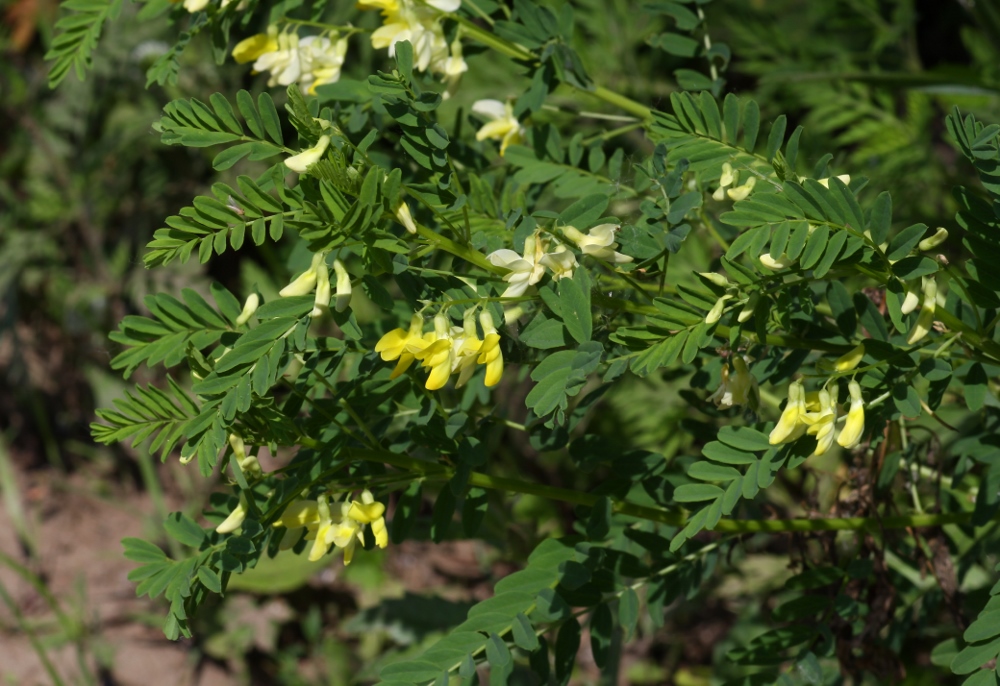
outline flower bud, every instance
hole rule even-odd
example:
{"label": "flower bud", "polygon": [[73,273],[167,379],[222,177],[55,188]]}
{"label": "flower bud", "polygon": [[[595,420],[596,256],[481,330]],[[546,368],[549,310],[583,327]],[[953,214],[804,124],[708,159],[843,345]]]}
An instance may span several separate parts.
{"label": "flower bud", "polygon": [[923,289],[923,299],[920,313],[916,322],[907,339],[908,345],[913,345],[927,335],[933,325],[936,303],[937,286],[934,277],[925,278]]}
{"label": "flower bud", "polygon": [[399,222],[404,226],[409,233],[413,234],[417,234],[417,228],[408,206],[404,201],[397,208],[394,213]]}
{"label": "flower bud", "polygon": [[334,270],[336,274],[336,299],[335,308],[337,312],[342,312],[346,310],[350,304],[352,293],[352,288],[350,276],[342,262],[336,259],[333,264]]}
{"label": "flower bud", "polygon": [[260,299],[258,294],[255,292],[249,295],[246,300],[241,313],[237,318],[235,322],[237,326],[244,326],[254,314],[259,306]]}
{"label": "flower bud", "polygon": [[317,278],[316,291],[313,310],[309,313],[311,317],[317,317],[322,315],[325,308],[328,308],[331,296],[331,285],[329,275],[329,271],[325,262],[316,269]]}
{"label": "flower bud", "polygon": [[942,244],[948,237],[949,233],[944,227],[938,227],[935,233],[931,236],[922,240],[918,244],[918,249],[921,251],[930,251]]}
{"label": "flower bud", "polygon": [[710,325],[714,324],[720,320],[724,309],[726,300],[730,299],[732,296],[727,294],[719,298],[706,316],[705,323]]}
{"label": "flower bud", "polygon": [[225,520],[216,527],[216,533],[225,534],[231,533],[240,528],[246,517],[247,513],[246,497],[241,493],[238,504]]}
{"label": "flower bud", "polygon": [[783,254],[776,259],[771,257],[769,253],[764,253],[758,258],[763,267],[773,271],[785,269],[793,265],[797,262],[797,259],[789,259],[787,254]]}
{"label": "flower bud", "polygon": [[698,275],[700,276],[713,284],[724,288],[729,286],[731,284],[724,275],[714,272],[702,272]]}
{"label": "flower bud", "polygon": [[738,323],[745,323],[753,314],[760,297],[759,292],[754,291],[749,297],[745,305],[737,317]]}
{"label": "flower bud", "polygon": [[751,191],[754,187],[757,180],[755,176],[751,176],[743,185],[738,187],[727,190],[728,197],[735,202],[743,200],[750,195]]}
{"label": "flower bud", "polygon": [[915,289],[907,287],[903,301],[901,305],[901,313],[905,315],[910,313],[916,309],[920,303],[920,298]]}

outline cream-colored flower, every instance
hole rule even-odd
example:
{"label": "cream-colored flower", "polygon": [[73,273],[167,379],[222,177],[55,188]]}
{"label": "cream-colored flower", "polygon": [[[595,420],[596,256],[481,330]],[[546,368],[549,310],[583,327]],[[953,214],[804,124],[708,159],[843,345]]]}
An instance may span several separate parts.
{"label": "cream-colored flower", "polygon": [[[845,174],[835,177],[846,185],[849,185],[851,179],[850,175]],[[818,179],[818,183],[828,189],[830,180],[829,178]]]}
{"label": "cream-colored flower", "polygon": [[739,172],[734,170],[730,163],[727,162],[722,164],[722,173],[719,182],[719,186],[714,192],[712,197],[717,201],[721,201],[725,199],[726,189],[738,182]]}
{"label": "cream-colored flower", "polygon": [[394,212],[395,216],[408,232],[412,234],[417,234],[417,228],[409,208],[406,202],[401,202]]}
{"label": "cream-colored flower", "polygon": [[371,492],[366,489],[362,492],[360,500],[353,501],[347,511],[347,517],[360,524],[367,524],[371,525],[376,545],[380,548],[385,548],[388,543],[388,535],[384,517],[385,505],[375,500]]}
{"label": "cream-colored flower", "polygon": [[208,5],[210,0],[184,0],[183,5],[190,13],[195,13],[204,10]]}
{"label": "cream-colored flower", "polygon": [[311,317],[320,317],[329,306],[331,295],[331,284],[329,276],[329,270],[325,261],[325,252],[324,257],[320,264],[316,265],[316,271],[317,277],[315,295],[314,307],[310,313]]}
{"label": "cream-colored flower", "polygon": [[249,295],[246,300],[242,309],[241,313],[237,318],[235,322],[237,326],[242,326],[246,324],[254,314],[258,308],[260,303],[260,296],[255,292]]}
{"label": "cream-colored flower", "polygon": [[216,527],[216,532],[220,534],[226,534],[231,533],[240,528],[245,520],[247,513],[247,503],[245,495],[241,493],[238,504],[225,520]]}
{"label": "cream-colored flower", "polygon": [[567,249],[565,245],[560,244],[556,246],[553,252],[544,254],[538,262],[552,272],[553,279],[558,280],[564,278],[572,278],[574,269],[579,266],[574,253]]}
{"label": "cream-colored flower", "polygon": [[276,48],[260,55],[254,63],[253,68],[256,72],[270,72],[268,86],[273,87],[277,85],[288,86],[299,81],[302,73],[301,57],[299,47],[299,35],[292,30],[285,29],[274,37],[277,44]]}
{"label": "cream-colored flower", "polygon": [[921,251],[930,251],[942,244],[948,237],[949,233],[944,227],[939,227],[932,236],[925,238],[918,243],[918,249]]}
{"label": "cream-colored flower", "polygon": [[584,234],[574,227],[570,226],[561,227],[564,235],[579,247],[583,253],[604,260],[617,264],[630,263],[634,258],[614,251],[620,246],[615,241],[615,235],[621,226],[608,223],[591,228],[588,233]]}
{"label": "cream-colored flower", "polygon": [[859,443],[865,427],[864,402],[860,385],[857,381],[852,379],[849,383],[849,391],[851,399],[851,403],[845,424],[837,439],[838,444],[843,447],[849,449],[856,447]]}
{"label": "cream-colored flower", "polygon": [[348,46],[347,38],[340,38],[334,41],[325,36],[309,36],[299,41],[299,54],[301,74],[299,82],[301,88],[311,94],[315,94],[317,87],[324,84],[333,83],[339,80]]}
{"label": "cream-colored flower", "polygon": [[724,364],[721,373],[722,382],[717,390],[707,399],[721,409],[726,409],[736,406],[748,406],[752,411],[756,409],[759,403],[758,398],[759,394],[757,380],[750,371],[744,358],[734,354],[731,358],[732,367],[728,364]]}
{"label": "cream-colored flower", "polygon": [[541,263],[542,253],[541,243],[535,235],[526,237],[523,257],[511,249],[499,249],[486,257],[492,264],[511,270],[503,278],[509,285],[501,297],[509,298],[523,296],[529,287],[538,283],[544,275],[545,265]]}
{"label": "cream-colored flower", "polygon": [[316,287],[319,269],[321,264],[325,269],[325,262],[326,252],[321,252],[313,255],[310,267],[285,287],[278,292],[281,297],[288,297],[305,295],[313,291]]}
{"label": "cream-colored flower", "polygon": [[476,138],[479,142],[486,139],[501,140],[499,153],[502,157],[509,145],[518,144],[524,141],[525,130],[513,113],[513,108],[510,102],[505,103],[494,99],[485,99],[474,102],[472,112],[490,120],[477,131]]}
{"label": "cream-colored flower", "polygon": [[785,269],[795,264],[799,260],[795,259],[791,259],[784,253],[777,258],[772,258],[769,253],[765,252],[759,256],[759,260],[762,266],[770,270],[775,271]]}
{"label": "cream-colored flower", "polygon": [[711,325],[716,323],[721,319],[724,309],[727,300],[731,299],[733,295],[725,294],[718,299],[706,316],[704,320],[706,324]]}
{"label": "cream-colored flower", "polygon": [[326,135],[321,136],[316,145],[299,153],[299,154],[286,159],[284,163],[291,170],[300,174],[304,174],[308,172],[309,168],[321,160],[330,143],[330,137]]}
{"label": "cream-colored flower", "polygon": [[735,202],[743,200],[749,196],[756,183],[756,176],[750,176],[743,185],[729,189],[726,192],[728,197]]}
{"label": "cream-colored flower", "polygon": [[333,265],[336,276],[336,297],[335,308],[337,312],[342,312],[346,310],[350,304],[352,296],[352,288],[350,276],[342,262],[335,259]]}

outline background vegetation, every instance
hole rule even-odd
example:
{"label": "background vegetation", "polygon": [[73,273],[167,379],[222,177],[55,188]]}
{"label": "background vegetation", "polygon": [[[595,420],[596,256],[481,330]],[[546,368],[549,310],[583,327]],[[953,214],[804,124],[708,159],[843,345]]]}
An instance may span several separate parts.
{"label": "background vegetation", "polygon": [[[257,569],[196,621],[186,654],[160,643],[158,608],[132,599],[126,563],[115,563],[120,537],[140,534],[161,537],[166,512],[181,505],[194,516],[207,504],[211,486],[191,479],[173,460],[161,465],[142,450],[94,445],[88,432],[95,411],[125,389],[108,363],[117,350],[106,338],[124,315],[142,313],[144,295],[190,287],[205,293],[214,280],[241,294],[255,286],[268,298],[287,282],[298,259],[289,240],[227,253],[203,268],[193,262],[149,271],[142,264],[143,249],[163,220],[218,180],[208,152],[162,145],[150,127],[169,100],[219,91],[262,90],[261,80],[237,65],[214,66],[208,41],[198,37],[184,54],[178,84],[146,88],[146,70],[173,34],[165,22],[136,22],[137,5],[124,5],[121,19],[108,25],[87,81],[69,77],[58,90],[50,90],[45,60],[58,8],[47,0],[15,0],[4,4],[0,73],[0,479],[4,511],[0,516],[0,675],[14,683],[303,683],[373,683],[383,662],[424,647],[443,629],[460,623],[471,603],[488,596],[496,579],[520,567],[538,539],[582,526],[573,508],[526,496],[513,505],[513,524],[486,521],[483,541],[410,542],[381,556],[361,556],[352,567]],[[958,209],[951,187],[978,184],[973,168],[948,142],[943,118],[955,104],[987,123],[1000,121],[1000,7],[992,2],[718,0],[703,6],[710,41],[730,49],[715,51],[714,68],[723,69],[727,89],[759,101],[764,123],[781,114],[806,128],[799,156],[813,162],[831,150],[830,167],[868,176],[872,187],[891,191],[897,224],[938,223]],[[757,634],[782,596],[788,553],[801,543],[791,536],[764,541],[705,571],[710,583],[672,606],[664,626],[641,623],[638,640],[614,658],[620,683],[707,684],[726,675],[713,667],[719,656]],[[702,58],[685,58],[667,36],[676,23],[650,3],[578,1],[576,47],[593,79],[652,107],[667,108],[670,93],[710,67]],[[682,383],[654,374],[607,397],[592,426],[607,438],[684,455],[705,417]],[[948,568],[944,533],[929,536],[930,549],[894,567],[963,624],[982,607],[992,579]],[[873,653],[857,669],[912,683],[959,683],[932,663],[931,649],[956,631],[931,614],[901,663]],[[579,474],[514,431],[504,437],[501,470],[572,489]],[[469,59],[468,100],[517,94],[524,88],[509,68],[473,55]],[[780,484],[786,498],[809,512],[829,513],[838,499],[807,474]],[[357,42],[349,55],[344,77],[360,79],[391,62]],[[565,121],[580,100],[556,91],[536,123]],[[615,683],[586,655],[586,644],[574,679],[579,683]],[[523,417],[528,381],[503,389],[509,417]],[[633,131],[616,140],[636,157],[647,157],[653,145]],[[141,655],[153,655],[164,668],[161,682],[144,680]],[[449,131],[465,120],[458,104],[445,103],[441,116]],[[607,123],[594,120],[582,128],[585,137],[600,137]],[[332,22],[354,14],[350,7],[337,7]],[[895,594],[887,573],[882,600]],[[378,18],[370,12],[359,20],[375,27]],[[137,381],[157,381],[143,368]],[[828,546],[847,545],[832,535]]]}

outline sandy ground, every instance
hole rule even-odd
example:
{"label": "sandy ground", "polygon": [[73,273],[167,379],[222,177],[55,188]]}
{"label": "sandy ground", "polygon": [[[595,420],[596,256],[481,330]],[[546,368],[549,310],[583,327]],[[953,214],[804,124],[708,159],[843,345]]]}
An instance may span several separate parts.
{"label": "sandy ground", "polygon": [[[161,611],[146,599],[138,599],[126,575],[134,565],[122,556],[120,541],[122,537],[142,535],[149,508],[148,497],[141,493],[115,492],[102,497],[91,495],[92,487],[82,475],[55,479],[50,470],[16,474],[30,527],[38,549],[35,561],[28,556],[17,536],[7,507],[0,507],[0,553],[31,570],[44,581],[57,600],[69,625],[77,624],[80,646],[88,671],[103,684],[156,686],[168,684],[210,686],[232,683],[231,678],[216,664],[194,665],[187,644],[165,640],[160,630]],[[0,564],[0,580],[24,621],[19,623],[7,603],[0,604],[0,683],[21,686],[54,684],[22,626],[28,625],[33,631],[65,684],[85,684],[78,662],[78,650],[43,595],[7,564]]]}

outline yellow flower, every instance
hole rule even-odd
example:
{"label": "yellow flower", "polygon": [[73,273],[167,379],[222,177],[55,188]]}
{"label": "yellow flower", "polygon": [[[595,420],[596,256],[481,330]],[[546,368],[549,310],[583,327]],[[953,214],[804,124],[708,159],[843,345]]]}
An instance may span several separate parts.
{"label": "yellow flower", "polygon": [[851,398],[851,403],[845,424],[837,439],[838,444],[847,449],[856,447],[859,443],[865,426],[864,405],[860,384],[855,380],[851,380],[849,384],[849,390]]}
{"label": "yellow flower", "polygon": [[375,538],[376,545],[380,548],[386,548],[388,541],[388,535],[384,517],[385,507],[382,503],[375,501],[373,495],[366,489],[362,492],[360,501],[352,502],[347,512],[347,516],[359,524],[370,524]]}
{"label": "yellow flower", "polygon": [[235,46],[232,52],[232,56],[236,62],[241,64],[255,61],[263,55],[278,50],[277,31],[269,31],[269,33],[256,34],[241,41]]}
{"label": "yellow flower", "polygon": [[348,47],[348,39],[340,38],[334,41],[325,36],[309,36],[299,41],[299,57],[301,64],[301,75],[299,79],[300,87],[304,88],[310,94],[315,94],[318,86],[329,83],[333,83],[339,80]]}
{"label": "yellow flower", "polygon": [[726,301],[733,297],[729,294],[725,294],[718,299],[704,319],[705,323],[711,325],[716,323],[721,319],[724,309]]}
{"label": "yellow flower", "polygon": [[435,329],[429,345],[414,355],[416,359],[421,360],[421,366],[431,370],[425,385],[426,390],[437,390],[443,387],[452,372],[454,359],[454,340],[451,335],[450,326],[447,316],[440,312],[434,319]]}
{"label": "yellow flower", "polygon": [[321,136],[316,145],[299,153],[299,154],[286,159],[284,163],[291,170],[300,174],[304,174],[308,172],[309,168],[321,160],[330,143],[330,137],[326,135]]}
{"label": "yellow flower", "polygon": [[908,345],[913,345],[927,335],[933,325],[936,308],[937,287],[935,277],[924,277],[921,309],[916,323],[908,336],[907,341]]}
{"label": "yellow flower", "polygon": [[478,130],[475,138],[479,141],[490,139],[500,140],[501,144],[499,154],[503,156],[508,146],[519,144],[524,140],[524,129],[513,113],[513,108],[510,102],[504,103],[494,99],[485,99],[474,102],[472,112],[490,120]]}
{"label": "yellow flower", "polygon": [[819,410],[815,412],[809,412],[801,415],[800,419],[807,427],[806,432],[811,435],[816,435],[817,445],[813,455],[821,455],[826,453],[832,445],[835,434],[835,427],[837,416],[837,408],[828,389],[822,389],[819,393]]}
{"label": "yellow flower", "polygon": [[454,370],[459,376],[454,388],[460,388],[465,385],[472,376],[475,370],[478,353],[482,345],[482,340],[478,338],[475,320],[475,308],[471,308],[465,312],[463,326],[460,336],[455,338],[453,346],[454,358]]}
{"label": "yellow flower", "polygon": [[837,359],[834,363],[834,369],[838,372],[850,371],[856,368],[863,358],[865,353],[865,346],[863,342]]}
{"label": "yellow flower", "polygon": [[294,501],[288,505],[282,514],[273,524],[274,527],[284,527],[291,529],[305,527],[319,522],[320,517],[319,513],[318,502],[314,500],[300,499]]}
{"label": "yellow flower", "polygon": [[408,331],[401,328],[394,329],[383,336],[375,346],[375,352],[379,352],[384,361],[399,360],[396,367],[390,376],[390,379],[395,379],[408,369],[415,359],[415,355],[423,350],[430,344],[423,336],[423,318],[418,314],[414,314]]}
{"label": "yellow flower", "polygon": [[488,311],[483,310],[480,315],[480,320],[484,333],[484,338],[479,350],[478,364],[486,364],[485,386],[492,387],[498,383],[503,373],[503,358],[499,343],[500,337],[496,330],[492,317]]}
{"label": "yellow flower", "polygon": [[204,9],[209,5],[209,0],[184,0],[183,5],[190,13],[195,13]]}
{"label": "yellow flower", "polygon": [[806,411],[804,390],[800,382],[796,381],[789,386],[787,404],[777,424],[769,436],[769,443],[773,445],[790,442],[797,439],[804,431],[801,420]]}

